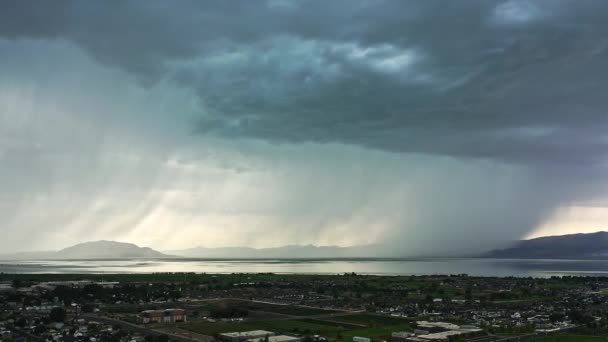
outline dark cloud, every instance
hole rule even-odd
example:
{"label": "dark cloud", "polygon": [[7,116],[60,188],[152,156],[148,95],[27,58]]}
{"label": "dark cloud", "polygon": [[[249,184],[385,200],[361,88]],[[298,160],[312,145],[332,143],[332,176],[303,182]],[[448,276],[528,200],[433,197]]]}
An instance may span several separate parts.
{"label": "dark cloud", "polygon": [[44,223],[74,240],[88,234],[80,226],[95,226],[96,237],[111,238],[124,228],[126,236],[139,237],[154,226],[153,243],[163,244],[179,225],[181,246],[193,236],[213,235],[213,243],[253,243],[259,246],[296,242],[325,244],[390,241],[417,254],[431,246],[472,250],[479,247],[471,235],[490,245],[524,236],[551,216],[557,207],[604,201],[608,116],[605,112],[608,70],[608,2],[578,0],[442,1],[203,1],[4,1],[0,3],[0,162],[0,185],[9,190],[0,196],[1,224],[16,232],[5,247],[24,241]]}
{"label": "dark cloud", "polygon": [[602,15],[608,4],[595,1],[480,1],[452,2],[426,1],[348,1],[188,2],[173,3],[144,1],[110,2],[76,1],[45,2],[5,1],[0,16],[0,34],[7,39],[42,38],[71,40],[102,62],[127,70],[148,83],[171,78],[198,92],[203,113],[198,123],[197,132],[287,142],[336,142],[400,152],[416,152],[464,157],[478,157],[520,162],[597,162],[606,157],[606,139],[597,134],[608,127],[604,96],[608,69],[608,27]]}
{"label": "dark cloud", "polygon": [[[605,42],[591,29],[565,26],[562,16],[541,26],[519,27],[515,30],[479,25],[476,31],[463,31],[457,26],[438,24],[446,33],[445,37],[431,36],[419,44],[397,43],[389,39],[369,45],[331,41],[315,42],[302,41],[257,47],[242,60],[204,67],[198,78],[188,83],[199,92],[211,114],[201,120],[201,131],[282,141],[340,142],[400,152],[417,152],[465,157],[481,157],[520,162],[595,162],[606,157],[606,141],[598,131],[606,128],[608,121],[604,109],[605,76],[608,69]],[[389,67],[386,61],[410,53],[412,61],[401,67]],[[374,60],[376,51],[383,48],[383,43],[397,49]],[[308,45],[309,54],[300,57],[296,49]],[[470,20],[483,22],[483,18],[469,16]],[[196,74],[195,68],[185,71],[190,75]],[[435,17],[430,15],[424,27]]]}

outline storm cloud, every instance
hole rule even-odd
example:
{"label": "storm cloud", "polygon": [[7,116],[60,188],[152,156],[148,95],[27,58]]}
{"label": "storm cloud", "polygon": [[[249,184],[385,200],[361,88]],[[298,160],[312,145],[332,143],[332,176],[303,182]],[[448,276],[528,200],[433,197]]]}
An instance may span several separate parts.
{"label": "storm cloud", "polygon": [[276,0],[255,2],[199,1],[164,2],[160,1],[3,1],[0,12],[0,183],[6,191],[0,195],[0,225],[10,238],[1,247],[12,249],[17,244],[40,247],[28,234],[46,234],[54,247],[90,238],[117,238],[165,248],[249,244],[259,246],[304,243],[348,245],[391,242],[402,255],[437,251],[469,251],[523,237],[550,221],[553,214],[565,207],[602,206],[605,202],[608,116],[607,112],[608,44],[607,3],[596,1],[331,1],[298,1]]}

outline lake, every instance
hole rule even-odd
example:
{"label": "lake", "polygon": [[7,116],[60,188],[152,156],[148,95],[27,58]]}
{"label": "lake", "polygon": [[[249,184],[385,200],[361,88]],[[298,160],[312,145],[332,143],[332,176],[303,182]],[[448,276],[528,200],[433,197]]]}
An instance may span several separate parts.
{"label": "lake", "polygon": [[608,261],[600,260],[551,260],[436,258],[423,258],[419,259],[337,259],[315,260],[249,260],[169,259],[125,260],[94,260],[12,261],[0,261],[0,272],[9,273],[142,273],[165,272],[228,273],[260,273],[264,272],[285,273],[334,274],[348,272],[354,272],[360,274],[397,275],[467,274],[474,276],[492,276],[541,277],[572,275],[608,276]]}

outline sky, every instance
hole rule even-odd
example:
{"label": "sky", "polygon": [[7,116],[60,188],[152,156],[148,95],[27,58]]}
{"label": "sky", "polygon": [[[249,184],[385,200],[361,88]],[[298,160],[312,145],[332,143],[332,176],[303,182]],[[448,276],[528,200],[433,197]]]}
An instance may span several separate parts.
{"label": "sky", "polygon": [[230,246],[271,247],[293,244],[354,246],[380,243],[400,255],[467,253],[492,249],[521,238],[604,230],[608,219],[608,19],[608,2],[589,0],[487,0],[451,1],[433,0],[383,1],[338,0],[196,1],[42,1],[4,0],[0,7],[0,252],[59,249],[79,242],[103,239],[131,242],[161,250]]}

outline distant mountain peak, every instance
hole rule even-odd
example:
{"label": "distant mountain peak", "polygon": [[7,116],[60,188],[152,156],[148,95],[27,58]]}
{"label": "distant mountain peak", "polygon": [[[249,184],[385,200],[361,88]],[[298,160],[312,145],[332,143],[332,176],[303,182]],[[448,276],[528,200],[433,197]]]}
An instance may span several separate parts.
{"label": "distant mountain peak", "polygon": [[133,243],[104,240],[99,240],[97,241],[90,241],[81,243],[68,247],[56,252],[58,258],[72,258],[76,259],[81,258],[85,259],[102,258],[154,258],[169,257],[169,256],[154,250],[148,247],[140,247]]}
{"label": "distant mountain peak", "polygon": [[509,248],[493,250],[482,255],[483,257],[500,258],[561,259],[608,259],[608,232],[604,231],[599,231],[592,233],[582,233],[552,236],[540,237],[532,239],[519,241]]}
{"label": "distant mountain peak", "polygon": [[58,251],[32,252],[17,253],[0,256],[6,259],[92,259],[127,259],[150,258],[166,258],[172,256],[159,252],[148,247],[140,247],[132,243],[102,240],[79,243],[75,245],[64,248]]}
{"label": "distant mountain peak", "polygon": [[115,241],[107,240],[97,240],[95,241],[89,241],[78,243],[74,245],[61,249],[60,251],[72,249],[77,248],[91,247],[104,246],[120,246],[142,248],[132,243]]}

